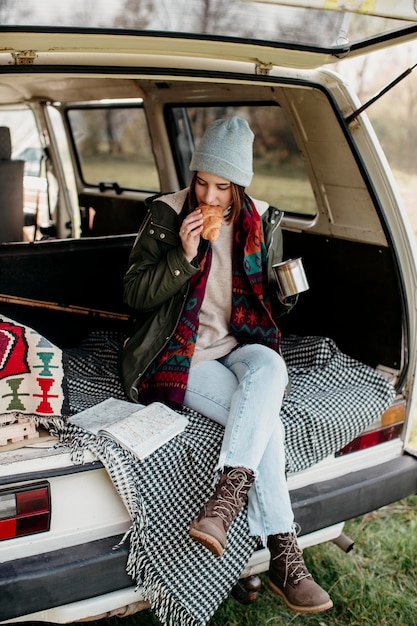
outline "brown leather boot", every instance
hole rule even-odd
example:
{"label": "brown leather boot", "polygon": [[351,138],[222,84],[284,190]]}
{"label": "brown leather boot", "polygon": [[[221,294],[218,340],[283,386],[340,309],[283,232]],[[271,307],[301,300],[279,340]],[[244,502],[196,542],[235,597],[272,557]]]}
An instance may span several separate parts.
{"label": "brown leather boot", "polygon": [[190,535],[206,547],[214,554],[218,556],[222,555],[227,542],[227,532],[231,524],[246,502],[248,492],[254,481],[254,475],[252,471],[242,467],[226,468],[217,485],[214,494],[202,508],[198,517],[192,523],[190,529]]}
{"label": "brown leather boot", "polygon": [[332,601],[327,593],[314,581],[305,564],[302,555],[302,551],[297,543],[296,533],[290,533],[272,535],[268,537],[268,547],[271,553],[270,567],[268,577],[268,586],[274,594],[281,596],[288,607],[295,611],[303,613],[313,613],[327,610],[333,606]]}

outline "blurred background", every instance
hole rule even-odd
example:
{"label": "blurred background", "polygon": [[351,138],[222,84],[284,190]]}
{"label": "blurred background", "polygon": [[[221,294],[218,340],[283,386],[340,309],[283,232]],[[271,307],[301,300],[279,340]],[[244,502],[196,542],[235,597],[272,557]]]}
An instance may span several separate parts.
{"label": "blurred background", "polygon": [[[298,42],[308,45],[327,46],[357,41],[362,38],[399,28],[404,24],[398,20],[332,11],[324,11],[273,5],[243,0],[171,0],[73,0],[69,3],[59,3],[54,0],[0,0],[0,21],[1,25],[65,26],[95,28],[118,28],[188,32]],[[414,232],[417,237],[417,211],[414,200],[417,195],[416,151],[417,147],[417,126],[414,121],[417,104],[417,69],[366,110],[392,169]],[[417,63],[417,42],[390,47],[385,51],[366,55],[350,60],[348,56],[328,68],[341,74],[352,86],[363,104],[405,70]]]}

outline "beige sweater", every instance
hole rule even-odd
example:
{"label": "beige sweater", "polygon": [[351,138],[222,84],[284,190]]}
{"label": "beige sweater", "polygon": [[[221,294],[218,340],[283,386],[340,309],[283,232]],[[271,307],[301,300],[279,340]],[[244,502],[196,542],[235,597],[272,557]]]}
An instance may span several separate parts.
{"label": "beige sweater", "polygon": [[212,245],[213,252],[212,263],[206,287],[205,295],[200,312],[200,325],[194,355],[191,363],[191,367],[202,361],[216,359],[226,355],[239,343],[229,331],[229,324],[231,312],[232,294],[232,257],[233,223],[227,224],[224,220],[219,237]]}

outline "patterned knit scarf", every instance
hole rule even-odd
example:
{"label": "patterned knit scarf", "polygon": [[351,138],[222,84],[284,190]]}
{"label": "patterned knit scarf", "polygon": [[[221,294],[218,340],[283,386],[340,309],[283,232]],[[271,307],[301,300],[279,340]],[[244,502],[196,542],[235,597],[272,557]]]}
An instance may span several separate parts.
{"label": "patterned knit scarf", "polygon": [[[272,317],[268,291],[267,255],[263,235],[261,218],[249,197],[245,195],[245,201],[239,216],[234,225],[234,239],[232,265],[232,307],[230,329],[240,343],[260,343],[275,350],[279,349],[280,333]],[[189,294],[176,330],[164,350],[151,365],[141,380],[140,392],[140,401],[147,403],[155,400],[182,405],[188,381],[188,374],[195,346],[199,325],[199,313],[204,297],[212,256],[212,250],[210,246],[206,253],[198,256],[200,271],[191,277]]]}
{"label": "patterned knit scarf", "polygon": [[268,288],[267,252],[264,240],[261,218],[249,197],[245,195],[245,201],[238,221],[235,226],[232,266],[232,312],[230,326],[231,331],[238,339],[240,343],[260,343],[277,351],[279,349],[280,333],[272,317]]}

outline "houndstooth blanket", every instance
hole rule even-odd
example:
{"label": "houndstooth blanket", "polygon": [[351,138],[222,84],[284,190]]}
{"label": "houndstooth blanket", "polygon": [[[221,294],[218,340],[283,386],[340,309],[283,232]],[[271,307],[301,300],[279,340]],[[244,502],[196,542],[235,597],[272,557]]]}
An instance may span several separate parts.
{"label": "houndstooth blanket", "polygon": [[372,368],[357,361],[339,350],[334,341],[328,338],[312,336],[300,337],[291,336],[282,340],[282,350],[287,366],[290,378],[290,390],[282,404],[280,416],[285,428],[287,467],[288,472],[297,472],[309,467],[341,449],[359,434],[387,409],[395,397],[395,390],[392,384],[381,374]]}
{"label": "houndstooth blanket", "polygon": [[183,411],[190,418],[186,430],[142,462],[107,438],[92,436],[69,423],[63,437],[70,442],[74,459],[81,459],[84,450],[89,449],[102,462],[127,508],[132,519],[127,572],[141,588],[143,594],[162,624],[169,626],[204,626],[229,593],[256,547],[256,540],[249,536],[246,508],[239,514],[228,534],[228,547],[220,559],[189,537],[188,531],[191,520],[197,515],[201,505],[211,494],[213,477],[222,437],[222,427],[189,411]]}
{"label": "houndstooth blanket", "polygon": [[[339,450],[369,426],[391,403],[395,394],[394,388],[386,378],[372,368],[361,363],[340,351],[332,339],[318,336],[291,336],[283,338],[281,343],[282,353],[287,365],[290,381],[289,390],[283,401],[280,416],[285,428],[287,463],[287,471],[296,472],[306,469],[331,454]],[[124,338],[119,333],[92,333],[78,348],[67,351],[67,382],[71,414],[77,413],[112,396],[127,400],[118,376],[117,363],[119,351]]]}
{"label": "houndstooth blanket", "polygon": [[[207,623],[240,575],[257,544],[248,534],[246,510],[241,512],[229,531],[227,550],[219,560],[187,535],[189,524],[211,493],[223,431],[220,426],[194,412],[184,410],[191,420],[186,430],[142,462],[109,440],[91,435],[68,423],[63,439],[71,443],[74,458],[80,460],[85,449],[91,450],[104,465],[131,515],[132,523],[127,571],[143,589],[143,593],[162,624],[169,626],[202,626]],[[307,468],[345,445],[378,417],[394,398],[394,389],[384,377],[371,368],[340,352],[332,340],[321,337],[289,337],[282,341],[283,355],[287,363],[291,382],[290,390],[283,402],[280,414],[286,431],[287,469],[292,472]],[[65,351],[68,361],[68,389],[72,414],[112,397],[126,399],[117,375],[117,356],[123,338],[116,334],[92,334],[78,349]]]}
{"label": "houndstooth blanket", "polygon": [[[183,409],[189,417],[189,424],[183,432],[142,462],[107,438],[95,436],[62,419],[64,415],[77,413],[111,397],[126,399],[118,375],[117,360],[124,337],[116,333],[94,333],[75,349],[62,351],[33,330],[2,317],[0,330],[1,376],[3,383],[3,412],[24,412],[51,429],[58,428],[63,443],[70,445],[74,460],[82,461],[84,450],[89,449],[103,463],[132,518],[127,573],[142,587],[144,595],[163,624],[169,626],[204,626],[235,583],[257,545],[257,539],[249,537],[246,510],[241,512],[228,533],[228,547],[220,560],[188,536],[191,521],[211,494],[223,432],[222,427],[194,412]],[[320,337],[289,337],[282,340],[282,352],[287,364],[291,382],[290,390],[283,401],[279,415],[285,427],[287,471],[294,472],[305,469],[343,447],[369,425],[387,408],[394,396],[394,389],[382,375],[342,353],[331,339]]]}

